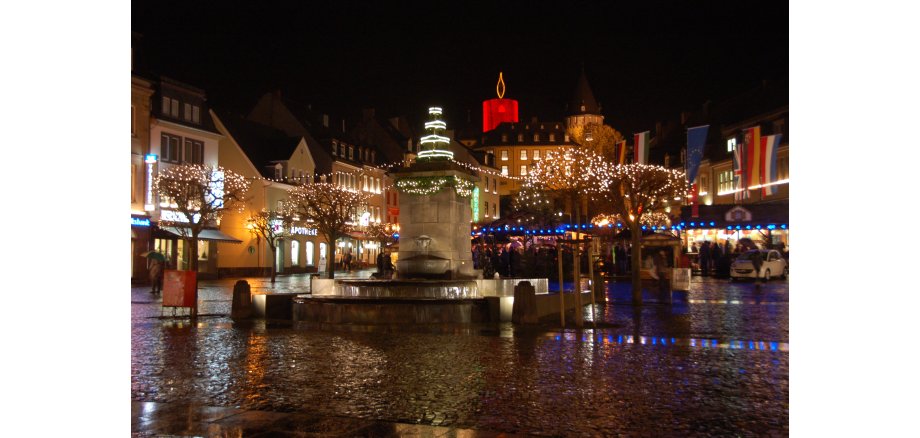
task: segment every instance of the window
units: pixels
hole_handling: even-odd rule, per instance
[[[354,148],[353,146],[349,146],[348,149],[348,158],[351,159],[349,160],[354,159]]]
[[[493,179],[492,181],[492,185],[493,193],[496,193],[497,195],[497,179]]]
[[[699,177],[700,183],[699,192],[702,193],[708,193],[709,189],[709,181],[708,174],[704,173],[700,173]]]
[[[527,150],[526,149],[522,149],[520,152],[520,159],[523,160],[527,160],[528,158]]]
[[[484,205],[485,217],[489,217],[489,205],[488,201],[484,201]]]
[[[727,170],[719,173],[719,188],[718,192],[722,193],[730,191],[734,189],[733,184],[733,170]]]
[[[192,122],[196,123],[196,124],[200,123],[200,109],[198,106],[194,105],[192,107]]]
[[[188,102],[183,105],[184,112],[183,110],[183,118],[188,121],[192,120],[191,119],[191,106]]]
[[[525,165],[521,165],[520,168],[520,175],[522,176],[526,176],[527,174],[527,166]]]
[[[161,136],[161,161],[170,162],[180,162],[180,151],[181,137],[163,133]]]
[[[203,164],[203,143],[199,141],[189,139],[185,139],[184,145],[185,149],[185,162],[196,164]]]
[[[517,140],[519,143],[523,142],[523,134],[518,134],[517,139]]]
[[[326,257],[327,255],[327,244],[323,242],[322,241],[319,245],[319,251],[320,263],[322,263]]]
[[[340,147],[340,152],[339,156],[343,158],[346,156],[345,148],[346,148],[344,144],[341,144]]]
[[[134,163],[131,166],[131,201],[132,203],[136,202],[137,180],[137,167]]]
[[[175,118],[179,118],[179,102],[178,100],[163,96],[162,99],[162,104],[161,111],[163,115],[171,116]]]
[[[283,169],[281,164],[280,163],[275,165],[274,170],[274,178],[278,180],[282,179],[283,175]]]
[[[735,138],[731,138],[727,140],[727,152],[732,152],[735,150],[736,146],[736,140]]]
[[[300,260],[299,253],[300,255],[299,248],[299,242],[295,240],[291,240],[291,260],[292,266],[299,266],[299,258]]]
[[[131,108],[131,132],[132,136],[136,136],[136,109],[134,105],[132,105]]]
[[[555,135],[554,133],[550,133],[549,136],[549,142],[555,142]]]
[[[533,153],[533,160],[540,160],[540,150],[534,150]]]
[[[501,171],[502,175],[507,176],[509,175],[509,170],[507,165],[503,165],[505,166],[502,166]]]
[[[314,243],[309,241],[305,243],[306,252],[305,250],[306,260],[306,266],[312,266],[314,261]]]
[[[509,159],[509,155],[507,150],[502,150],[501,153],[501,159],[502,161],[506,161]]]
[[[494,219],[498,219],[499,217],[497,213],[497,204],[493,204],[493,217]]]
[[[534,134],[533,138],[535,143],[540,141],[540,135],[538,134]]]
[[[485,186],[485,191],[488,192],[489,188],[489,178],[487,175],[485,178],[485,183],[484,188]]]
[[[569,135],[567,134],[564,135],[564,140],[565,142],[569,142],[570,140]]]
[[[502,134],[501,136],[501,140],[503,143],[507,143],[508,142],[508,138],[507,134]]]

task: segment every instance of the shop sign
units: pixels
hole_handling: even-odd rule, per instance
[[[314,228],[310,228],[293,226],[291,229],[291,234],[297,235],[316,236],[318,235],[318,231]]]
[[[160,219],[163,221],[166,221],[188,223],[189,221],[184,214],[173,210],[165,210],[165,209],[161,211]],[[193,217],[194,223],[198,223],[201,215],[196,213]]]
[[[140,218],[132,217],[131,220],[131,225],[134,226],[145,227],[149,227],[150,225],[150,219],[148,218]]]
[[[750,222],[752,219],[752,213],[748,210],[740,206],[736,206],[727,212],[724,219],[728,222]]]

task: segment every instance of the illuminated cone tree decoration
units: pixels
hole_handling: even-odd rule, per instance
[[[634,304],[642,304],[640,274],[642,225],[651,226],[668,226],[668,216],[663,212],[669,203],[685,197],[689,189],[684,171],[665,168],[661,166],[637,164],[609,165],[602,180],[605,187],[605,198],[606,210],[614,212],[613,219],[624,224],[630,231],[632,247],[632,292]]]
[[[324,236],[328,245],[327,270],[330,279],[334,277],[335,244],[337,239],[347,237],[349,232],[355,227],[359,211],[364,210],[370,196],[363,192],[350,190],[343,187],[327,183],[308,183],[303,185],[294,187],[289,193],[289,198],[285,203],[286,209],[304,221],[312,221],[318,232]]]
[[[420,141],[420,151],[417,157],[419,161],[438,160],[449,160],[453,158],[453,154],[449,149],[450,138],[442,135],[446,128],[446,123],[441,118],[443,110],[438,107],[429,107],[429,121],[424,124],[428,135],[422,137]]]
[[[167,202],[171,205],[165,208],[175,210],[183,220],[170,220],[161,218],[160,225],[174,227],[180,232],[189,250],[197,252],[198,236],[205,227],[216,225],[223,213],[229,209],[241,209],[251,183],[244,177],[229,170],[214,166],[195,164],[183,164],[163,169],[154,180],[154,186],[161,202]],[[191,255],[189,270],[198,272],[198,255]]]

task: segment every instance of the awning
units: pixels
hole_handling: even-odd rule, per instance
[[[210,229],[204,229],[199,234],[198,239],[200,240],[215,241],[229,243],[242,243],[242,241],[237,239],[218,230]],[[161,229],[179,237],[183,237],[182,233],[178,228],[172,227],[160,227]]]

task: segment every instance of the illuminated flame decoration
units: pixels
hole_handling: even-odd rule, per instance
[[[503,72],[500,72],[498,82],[496,88],[497,94],[499,99],[502,99],[505,92],[505,84],[503,80],[502,73]]]

